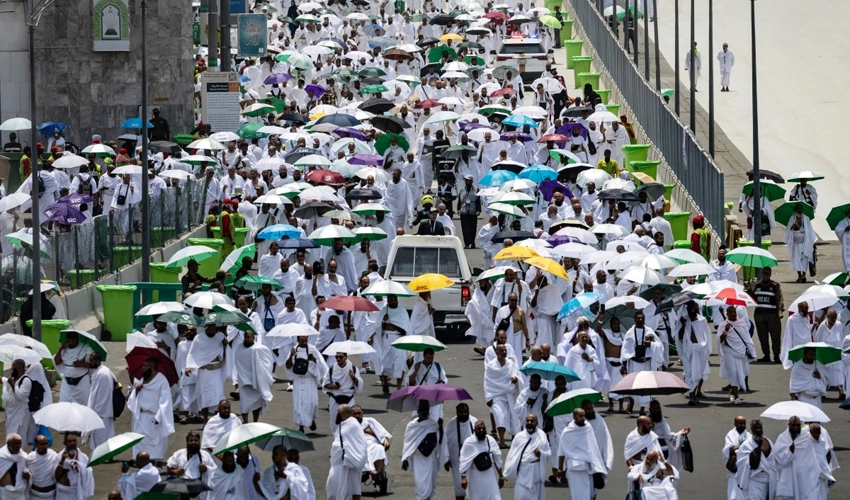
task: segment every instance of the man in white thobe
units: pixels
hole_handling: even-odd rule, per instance
[[[593,429],[586,421],[584,409],[577,408],[573,412],[573,419],[563,431],[559,437],[559,467],[561,471],[562,477],[567,477],[570,487],[571,500],[592,500],[595,496],[596,475],[601,473],[603,481],[607,480],[608,470],[602,458]]]
[[[773,451],[777,476],[775,500],[815,500],[817,496],[817,486],[820,470],[816,465],[817,461],[814,444],[810,433],[802,431],[801,420],[797,417],[791,417],[788,422],[788,428],[780,434],[775,443]]]
[[[845,216],[837,225],[834,232],[841,245],[842,253],[841,253],[843,265],[845,272],[850,272],[850,208],[845,212]]]
[[[686,306],[687,314],[680,319],[680,327],[677,333],[678,339],[677,346],[679,355],[682,360],[686,383],[690,388],[689,405],[697,404],[697,395],[701,393],[701,388],[709,370],[708,357],[711,353],[711,344],[709,340],[711,333],[706,319],[698,313],[700,308],[695,301],[689,301]]]
[[[217,467],[217,463],[213,457],[208,451],[201,448],[201,437],[196,431],[191,431],[187,434],[186,441],[186,447],[178,450],[169,457],[166,465],[168,474],[175,477],[181,477],[187,479],[199,479],[205,482],[208,482],[210,475]],[[201,493],[201,500],[207,500],[204,493]]]
[[[286,361],[285,366],[292,383],[292,402],[294,422],[303,433],[305,425],[312,431],[316,430],[316,420],[318,408],[318,386],[326,376],[328,369],[325,359],[317,348],[308,342],[308,337],[300,335],[297,339],[297,345],[292,348]]]
[[[83,499],[93,496],[95,487],[92,469],[88,465],[89,459],[77,446],[77,435],[66,433],[64,440],[65,449],[60,452],[55,474],[56,482],[56,500],[76,500]]]
[[[197,395],[198,405],[205,422],[209,419],[209,409],[217,406],[221,400],[225,399],[224,390],[225,379],[228,372],[225,365],[227,342],[225,335],[217,330],[216,324],[206,324],[204,333],[196,336],[190,348],[187,358],[185,376],[198,372],[197,389]]]
[[[799,201],[808,204],[814,209],[816,209],[818,204],[818,194],[816,189],[812,185],[808,183],[808,179],[804,178],[801,178],[798,183],[789,191],[789,201]]]
[[[822,408],[821,398],[826,395],[826,386],[824,380],[825,368],[820,362],[816,360],[814,347],[806,347],[801,360],[794,363],[790,373],[789,392],[793,399],[811,404],[819,408]]]
[[[746,428],[746,418],[742,416],[737,416],[734,421],[734,427],[726,434],[722,451],[722,455],[727,465],[727,500],[733,500],[744,499],[744,493],[737,484],[735,468],[733,466],[731,471],[729,465],[736,464],[737,458],[736,453],[740,446],[752,436]]]
[[[80,341],[78,332],[70,331],[66,335],[66,343],[60,346],[59,350],[53,359],[56,368],[62,376],[63,380],[60,389],[59,402],[72,402],[83,405],[87,404],[90,390],[89,365],[89,357],[93,352],[89,345]]]
[[[432,305],[430,292],[421,292],[416,296],[410,315],[410,321],[411,331],[407,334],[436,337],[433,319],[433,314],[435,310]]]
[[[729,87],[731,70],[736,61],[733,52],[728,49],[728,44],[724,43],[721,51],[717,54],[717,58],[719,67],[721,84],[721,92],[729,92]]]
[[[528,414],[524,421],[524,432],[520,432],[514,436],[504,466],[504,476],[509,479],[516,479],[514,500],[541,500],[545,499],[544,483],[546,478],[546,467],[552,452],[549,444],[547,435],[542,429],[538,428],[538,417],[534,414]]]
[[[809,271],[810,264],[814,263],[814,246],[817,241],[817,236],[814,230],[809,217],[803,213],[803,209],[802,205],[796,205],[794,214],[789,221],[779,221],[786,223],[786,231],[784,239],[790,259],[790,268],[798,273],[797,282],[805,282],[806,273]]]
[[[173,414],[171,392],[168,381],[163,374],[157,372],[158,362],[154,359],[150,359],[144,363],[143,378],[134,380],[126,408],[132,413],[132,431],[145,435],[145,439],[132,448],[134,454],[144,451],[150,454],[152,460],[161,460],[165,458],[168,436],[174,432]]]
[[[752,419],[750,427],[750,435],[734,452],[736,459],[736,470],[733,475],[736,483],[742,494],[738,499],[743,500],[761,500],[774,498],[776,483],[776,472],[775,463],[776,455],[773,451],[773,443],[763,435],[763,427],[760,419]]]
[[[470,336],[475,338],[476,347],[473,349],[480,354],[492,343],[494,327],[493,323],[492,310],[486,295],[491,288],[492,284],[489,279],[483,279],[478,282],[478,286],[475,287],[472,297],[467,304],[464,314],[468,318],[470,326],[465,335]]]
[[[383,425],[374,418],[370,417],[364,417],[362,408],[358,405],[352,405],[352,415],[359,423],[363,431],[367,447],[367,462],[364,468],[364,472],[368,472],[377,485],[387,480],[385,469],[387,462],[387,452],[391,443],[392,435],[385,429]]]
[[[411,194],[411,189],[407,181],[402,178],[401,172],[398,168],[394,168],[392,172],[392,180],[387,183],[387,202],[394,219],[396,227],[407,228],[413,215],[414,208],[418,200],[412,199]]]
[[[535,415],[538,421],[542,421],[543,417],[543,413],[547,407],[549,402],[549,390],[543,386],[540,374],[534,372],[528,379],[528,383],[521,390],[514,403],[514,418],[517,422],[519,429],[526,425],[526,420],[529,415]],[[534,347],[535,352],[539,351],[539,347]]]
[[[727,249],[724,247],[719,249],[717,254],[718,259],[712,261],[710,265],[714,270],[714,274],[710,277],[711,281],[726,280],[736,283],[737,281],[737,274],[734,265],[726,259]]]
[[[519,373],[517,365],[512,359],[507,358],[507,350],[505,344],[495,346],[496,359],[485,364],[484,383],[485,400],[495,423],[499,438],[499,446],[505,445],[505,432],[515,433],[517,423],[513,417],[513,406],[519,392],[518,379]]]
[[[113,404],[112,399],[117,380],[111,370],[103,364],[100,354],[95,352],[89,358],[91,366],[91,388],[87,406],[100,416],[105,428],[92,431],[90,438],[90,445],[92,450],[115,435],[114,424]]]
[[[3,499],[18,500],[25,500],[28,486],[28,480],[30,475],[26,470],[26,465],[27,455],[22,449],[23,441],[21,435],[14,433],[6,435],[6,445],[0,448],[0,486],[0,495]]]
[[[179,402],[181,411],[184,415],[181,419],[181,423],[188,423],[188,414],[191,412],[195,414],[199,414],[199,409],[197,405],[196,391],[198,374],[193,372],[186,376],[186,361],[188,357],[188,353],[197,334],[196,326],[187,328],[185,339],[177,345],[177,351],[175,361],[175,366],[178,372],[184,374],[179,381],[179,389],[180,395]]]
[[[255,331],[248,330],[243,333],[243,343],[233,345],[233,370],[232,379],[234,384],[238,384],[240,391],[240,411],[243,421],[247,422],[249,413],[253,414],[253,422],[257,422],[260,415],[264,413],[273,397],[271,387],[274,382],[274,357],[271,350],[255,340]]]
[[[330,364],[322,384],[329,397],[329,412],[331,416],[330,427],[335,433],[338,425],[336,415],[338,414],[337,409],[342,405],[350,405],[355,404],[354,395],[363,391],[363,381],[357,367],[349,361],[347,353],[337,352],[335,356],[336,363]]]
[[[478,421],[474,427],[474,433],[466,439],[461,447],[458,467],[461,474],[461,485],[467,491],[467,500],[489,500],[500,498],[499,490],[505,485],[502,470],[503,465],[499,445],[493,437],[487,435],[486,426],[483,421]],[[496,475],[492,472],[495,468]]]
[[[456,406],[456,416],[449,420],[445,427],[445,432],[440,456],[444,466],[451,470],[454,489],[454,495],[456,500],[463,500],[466,494],[464,489],[461,484],[461,476],[459,465],[460,450],[465,440],[474,434],[474,427],[478,421],[476,417],[469,415],[469,406],[465,403],[461,403]]]
[[[440,447],[439,440],[442,433],[436,420],[430,417],[430,405],[428,401],[418,400],[417,414],[407,425],[405,429],[402,456],[402,467],[404,471],[411,470],[415,479],[415,500],[426,500],[436,497],[436,480],[440,462]]]
[[[220,438],[243,423],[238,416],[231,413],[231,403],[227,400],[221,400],[218,405],[218,413],[209,419],[204,425],[201,445],[203,449],[212,452]]]
[[[740,389],[747,390],[747,381],[749,373],[749,361],[755,358],[755,348],[749,332],[747,320],[738,317],[737,307],[733,305],[727,307],[726,319],[717,326],[717,338],[718,350],[721,356],[722,373],[729,382],[730,391],[729,400],[734,404],[743,404],[739,394]]]
[[[287,462],[287,450],[285,446],[281,445],[275,445],[272,450],[272,465],[269,466],[262,472],[258,487],[263,497],[267,500],[279,500],[285,496],[289,491],[288,476],[286,469],[288,465]]]
[[[159,470],[151,463],[149,455],[145,452],[140,452],[136,457],[134,465],[138,470],[129,473],[130,466],[130,462],[124,462],[122,466],[122,476],[118,479],[117,487],[123,498],[135,498],[140,495],[150,491],[153,486],[161,480]]]
[[[641,371],[655,371],[663,364],[662,344],[653,330],[645,326],[645,314],[639,310],[635,315],[635,325],[626,332],[621,351],[621,361],[623,365],[620,372],[624,375]],[[632,412],[635,400],[643,411],[650,398],[646,396],[637,396],[630,399],[627,412]]]
[[[838,315],[835,309],[830,308],[827,312],[826,319],[821,322],[814,335],[813,341],[818,342],[822,342],[837,348],[841,349],[844,341],[843,326],[838,320]],[[827,387],[837,387],[839,391],[839,399],[844,401],[846,392],[845,381],[845,366],[843,362],[828,363],[825,367],[825,383]]]
[[[685,70],[692,73],[688,77],[688,82],[693,81],[693,86],[696,91],[701,73],[701,56],[699,51],[697,48],[697,43],[694,41],[694,45],[689,53],[685,57]]]
[[[406,379],[407,386],[413,386],[443,384],[448,384],[447,376],[441,365],[434,360],[435,354],[433,348],[426,348],[422,354],[422,361],[415,362],[409,371],[409,375]],[[436,421],[441,422],[443,418],[443,403],[431,404],[430,413],[430,417]]]
[[[783,366],[786,370],[792,367],[792,362],[788,357],[788,352],[792,349],[798,346],[812,341],[813,329],[808,317],[809,305],[807,301],[801,301],[797,306],[797,313],[790,315],[787,321],[782,341],[780,356]]]
[[[378,339],[376,350],[380,356],[381,371],[380,376],[385,394],[389,393],[389,378],[397,378],[397,389],[401,388],[403,375],[405,368],[406,352],[391,346],[393,342],[411,331],[410,319],[406,310],[398,305],[398,296],[388,294],[380,327],[373,338],[373,343]]]
[[[581,407],[585,413],[585,420],[593,430],[602,461],[608,471],[612,470],[614,455],[613,443],[607,425],[602,417],[598,416],[593,405],[589,399],[584,399],[581,403]]]
[[[839,467],[837,459],[835,455],[834,444],[827,431],[819,423],[811,423],[807,429],[811,437],[819,472],[817,487],[817,500],[827,500],[829,492],[836,482],[832,472]]]
[[[658,440],[658,436],[652,430],[652,423],[648,416],[639,416],[636,422],[636,427],[627,435],[624,446],[624,458],[628,468],[642,461],[648,452],[653,451],[662,452],[661,446]]]
[[[331,449],[330,468],[326,484],[327,500],[360,500],[361,494],[361,475],[368,458],[364,435],[359,423],[352,415],[350,406],[343,404],[338,407],[337,412],[339,423],[334,431],[334,438]]]
[[[579,376],[580,380],[576,381],[570,382],[569,386],[570,390],[585,388],[595,389],[597,381],[597,371],[600,365],[600,361],[595,349],[589,345],[589,336],[587,332],[579,332],[577,335],[578,342],[569,349],[565,358],[564,365],[568,367]]]
[[[55,480],[55,470],[59,460],[58,454],[49,447],[49,443],[47,437],[43,435],[37,435],[35,442],[35,450],[27,455],[26,464],[26,470],[30,473],[29,490],[29,495],[31,499],[51,500],[55,499],[56,478]]]
[[[35,437],[36,427],[29,408],[29,400],[33,387],[36,382],[26,375],[26,363],[21,359],[15,359],[12,364],[10,377],[3,377],[3,399],[6,416],[6,435],[17,434],[31,442],[30,436]],[[49,386],[42,389],[49,390]]]
[[[245,480],[245,475],[241,466],[235,462],[235,457],[233,452],[226,452],[220,456],[221,462],[221,466],[213,471],[206,482],[213,489],[208,493],[207,500],[247,499],[249,490]]]

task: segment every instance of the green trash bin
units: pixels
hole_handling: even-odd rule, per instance
[[[592,56],[577,56],[572,58],[573,67],[574,75],[574,80],[575,88],[579,88],[579,73],[586,73],[590,72],[590,69],[593,58]]]
[[[151,245],[154,247],[160,247],[164,246],[166,242],[174,238],[176,233],[174,227],[153,227],[151,234]]]
[[[215,250],[218,252],[218,256],[209,258],[200,262],[199,263],[199,272],[203,277],[213,278],[220,267],[221,259],[222,261],[221,249],[224,243],[223,239],[207,238],[190,238],[187,240],[190,245],[201,245],[206,246]]]
[[[234,243],[237,248],[245,245],[245,241],[247,236],[251,229],[246,227],[236,228],[234,232]]]
[[[572,29],[574,21],[570,19],[564,19],[562,22],[562,27],[560,31],[561,37],[562,45],[565,44],[572,39]]]
[[[150,264],[151,282],[164,283],[179,283],[180,281],[179,277],[182,272],[181,268],[166,268],[166,263],[162,262],[154,262]]]
[[[578,83],[577,88],[583,89],[588,82],[595,90],[599,85],[599,81],[601,76],[601,72],[584,72],[576,75],[577,83]]]
[[[676,240],[678,241],[674,241],[674,243],[673,248],[678,249],[689,249],[690,247],[690,241],[688,240]]]
[[[100,292],[102,296],[104,320],[104,330],[111,332],[111,341],[126,341],[128,333],[133,332],[133,297],[137,287],[130,285],[99,285],[95,288]]]
[[[621,105],[622,104],[609,104],[605,103],[605,106],[608,111],[618,116],[619,116],[619,112]]]
[[[688,224],[691,216],[691,212],[671,212],[664,214],[664,218],[670,223],[674,241],[681,240],[688,240]]]
[[[55,355],[58,351],[60,346],[59,341],[60,332],[71,327],[71,321],[62,319],[44,320],[41,323],[41,342],[45,344],[51,353]],[[52,359],[42,359],[42,365],[46,368],[53,369],[54,365]],[[32,327],[33,321],[28,319],[26,323],[29,327]]]
[[[568,69],[573,69],[573,58],[581,55],[581,51],[584,41],[576,39],[571,39],[564,42],[564,44],[566,51],[566,65]]]
[[[71,289],[75,290],[80,288],[93,281],[94,281],[94,270],[84,269],[78,270],[72,269],[67,272],[67,278],[70,283]]]
[[[113,254],[113,267],[116,269],[126,266],[136,259],[140,258],[141,254],[141,246],[135,246],[131,247],[123,246],[114,247]]]
[[[624,154],[624,164],[628,167],[632,162],[641,161],[646,161],[648,151],[652,145],[646,144],[627,144],[622,146],[622,150]]]
[[[629,166],[629,170],[634,173],[637,172],[641,172],[653,178],[657,183],[657,167],[662,162],[658,161],[632,161]]]
[[[664,183],[666,184],[663,184],[665,188],[665,199],[669,202],[671,202],[672,198],[672,192],[675,187],[675,184],[670,184]]]
[[[600,97],[603,104],[607,105],[609,102],[610,97],[611,89],[594,89],[595,91]]]

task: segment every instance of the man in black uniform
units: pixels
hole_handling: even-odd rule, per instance
[[[445,230],[443,224],[436,220],[439,211],[435,208],[431,208],[428,220],[421,222],[418,228],[417,235],[430,235],[445,236]]]
[[[150,121],[153,127],[149,131],[149,139],[153,141],[165,140],[164,141],[170,140],[170,129],[167,120],[160,116],[160,110],[157,108],[152,109],[153,117]]]
[[[750,286],[750,294],[758,304],[754,312],[754,321],[763,354],[763,357],[757,361],[761,362],[770,362],[771,342],[774,363],[780,363],[781,335],[781,319],[784,313],[784,303],[780,283],[771,280],[772,271],[770,267],[762,269],[762,281]]]

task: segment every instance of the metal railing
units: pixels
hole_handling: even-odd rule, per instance
[[[592,0],[566,0],[576,17],[574,31],[583,32],[586,42],[582,47],[594,57],[593,63],[599,71],[611,76],[603,79],[614,95],[621,97],[622,107],[630,110],[638,130],[655,149],[651,154],[664,162],[665,168],[659,168],[660,181],[675,183],[678,188],[674,192],[674,202],[681,207],[689,207],[693,213],[702,213],[710,230],[716,235],[717,240],[722,241],[725,225],[724,174],[709,155],[699,144],[689,129],[664,102],[659,94],[643,77],[640,69],[635,65],[630,56],[619,43]]]
[[[141,255],[141,203],[110,213],[107,206],[103,213],[80,225],[66,226],[54,224],[51,233],[42,232],[42,279],[57,281],[64,290],[80,288],[140,259]],[[160,195],[151,199],[151,249],[162,248],[171,240],[181,237],[204,223],[207,212],[204,201],[205,187],[203,180],[189,179],[181,186],[172,186],[162,191]],[[29,251],[13,247],[13,251],[4,255],[0,264],[0,324],[19,313],[20,306],[32,289],[32,261],[29,257]]]

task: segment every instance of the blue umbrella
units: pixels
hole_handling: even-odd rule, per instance
[[[501,123],[504,125],[507,125],[517,127],[522,127],[526,125],[530,126],[532,128],[539,128],[539,124],[535,120],[528,116],[522,115],[511,115]]]
[[[318,248],[321,246],[313,240],[308,239],[292,238],[293,239],[284,238],[278,242],[280,249],[301,249]]]
[[[550,168],[543,165],[531,165],[521,171],[518,176],[521,179],[527,179],[538,184],[546,180],[553,180],[557,178],[558,172]]]
[[[517,179],[517,174],[507,170],[495,170],[484,175],[479,183],[481,186],[494,187],[500,186],[509,181]]]
[[[363,29],[366,34],[370,37],[378,37],[383,36],[387,31],[377,23],[372,23],[364,26]]]
[[[64,203],[54,203],[46,208],[44,212],[50,222],[51,221],[66,225],[73,225],[80,224],[86,219],[85,215],[72,205]]]
[[[561,321],[568,316],[577,314],[589,308],[593,304],[597,302],[602,298],[601,294],[593,292],[585,292],[575,297],[566,303],[562,307],[558,314],[557,321]]]
[[[273,73],[265,79],[263,83],[267,85],[276,84],[283,84],[292,78],[289,74],[281,73]]]
[[[275,224],[264,229],[257,234],[257,239],[266,240],[278,240],[286,237],[293,238],[297,238],[301,236],[301,231],[297,228],[288,224]]]
[[[47,136],[53,135],[58,132],[60,133],[64,131],[68,126],[66,123],[48,121],[41,124],[38,129],[41,133]]]
[[[132,118],[126,120],[120,124],[120,128],[138,129],[142,129],[142,123],[141,118]],[[147,128],[153,128],[153,125],[148,121]]]
[[[385,50],[393,46],[397,45],[397,41],[393,39],[379,36],[379,37],[370,38],[368,41],[369,47],[372,48],[378,46]]]
[[[536,374],[540,375],[543,380],[554,380],[559,376],[564,376],[567,382],[580,381],[580,377],[568,367],[555,362],[543,362],[539,361],[529,363],[519,370],[528,377]]]

